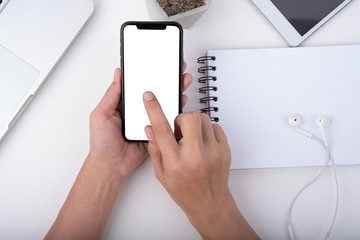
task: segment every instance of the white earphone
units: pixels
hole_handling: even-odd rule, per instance
[[[301,122],[302,122],[300,116],[295,114],[293,114],[288,117],[288,123],[291,128],[300,133],[310,138],[314,138],[313,134],[310,133],[300,128]],[[325,128],[327,128],[328,127],[330,122],[328,118],[327,117],[319,116],[321,117],[317,117],[315,121],[316,126],[320,128],[320,130],[323,142],[326,148],[327,146],[328,148],[328,143],[325,132]]]
[[[296,195],[292,201],[290,205],[288,214],[287,225],[288,232],[290,236],[290,239],[294,240],[295,238],[293,229],[291,219],[292,210],[296,201],[303,191],[307,189],[311,185],[319,178],[323,171],[328,165],[331,160],[334,171],[334,174],[336,186],[336,206],[335,211],[331,225],[325,236],[325,239],[328,239],[331,233],[337,215],[339,195],[337,175],[334,161],[330,153],[328,141],[325,132],[325,130],[330,124],[329,118],[321,116],[316,118],[315,123],[316,126],[319,127],[322,139],[322,141],[316,137],[312,134],[300,128],[301,123],[301,119],[299,115],[293,114],[288,117],[288,123],[291,128],[300,133],[306,136],[319,142],[324,144],[326,151],[327,157],[327,161],[325,164],[309,183],[306,184]]]
[[[310,138],[314,137],[313,136],[313,135],[307,132],[300,128],[299,127],[301,124],[301,119],[299,115],[293,114],[288,117],[288,122],[289,126],[293,128],[296,131]]]
[[[328,147],[328,142],[326,137],[324,128],[327,128],[329,125],[329,119],[325,117],[320,117],[316,118],[315,122],[316,126],[320,128],[321,133],[322,137],[325,147]]]

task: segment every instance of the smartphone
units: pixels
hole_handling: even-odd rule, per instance
[[[123,122],[122,129],[123,136],[126,141],[146,142],[147,138],[144,130],[145,126],[150,124],[143,102],[143,93],[147,91],[153,92],[157,98],[167,119],[174,131],[174,120],[182,112],[182,79],[183,57],[183,31],[181,25],[175,22],[125,22],[121,28],[121,51],[122,89],[122,118]]]

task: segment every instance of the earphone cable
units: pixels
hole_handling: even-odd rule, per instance
[[[290,204],[287,219],[287,226],[290,237],[291,240],[295,240],[295,238],[292,227],[291,221],[291,217],[294,205],[297,200],[301,194],[317,180],[321,175],[329,163],[331,158],[329,149],[328,147],[324,147],[326,148],[326,161],[322,168],[318,171],[312,179],[297,193]],[[312,139],[316,140],[318,142],[323,146],[324,146],[322,141],[314,136],[312,136]],[[335,217],[333,220],[333,223],[331,227],[331,229],[335,221]],[[326,235],[330,235],[331,234],[327,234],[332,230],[330,229]],[[337,211],[337,206],[336,208],[336,213]]]
[[[330,237],[331,233],[332,230],[337,216],[338,211],[339,199],[339,187],[337,173],[335,162],[329,151],[329,157],[331,161],[332,165],[335,182],[336,190],[336,203],[335,210],[332,222],[330,228],[326,234],[325,237],[326,240]]]

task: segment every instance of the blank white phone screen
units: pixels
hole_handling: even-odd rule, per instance
[[[180,72],[179,62],[180,60],[180,31],[178,27],[174,26],[166,26],[166,29],[138,29],[136,25],[128,25],[124,28],[123,37],[124,78],[125,132],[126,139],[137,141],[138,140],[148,140],[144,131],[145,126],[150,124],[143,102],[143,92],[148,91],[153,92],[157,98],[173,130],[173,124],[176,117],[179,113],[179,92],[180,84],[179,80]]]

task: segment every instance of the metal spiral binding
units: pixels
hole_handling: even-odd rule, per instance
[[[216,102],[218,99],[219,98],[212,96],[208,96],[210,97],[204,97],[199,99],[200,103],[206,103],[212,101]]]
[[[207,86],[199,88],[199,93],[208,93],[206,92],[215,91],[213,92],[217,91],[217,87],[211,86]]]
[[[205,66],[198,68],[198,72],[201,73],[205,74],[207,70],[208,71],[216,71],[216,67],[214,66]]]
[[[218,108],[216,107],[209,107],[205,108],[202,108],[201,111],[203,113],[208,113],[213,111],[214,112],[218,112]]]
[[[216,76],[202,76],[204,77],[199,77],[198,80],[199,83],[205,83],[209,81],[215,81],[217,80]]]
[[[205,61],[209,61],[212,60],[212,61],[216,60],[216,57],[214,56],[202,56],[198,58],[197,61],[198,63],[202,63],[203,64],[207,62]]]
[[[219,120],[219,118],[217,117],[210,117],[210,120],[214,122],[218,122]]]
[[[218,122],[220,118],[216,117],[211,117],[211,112],[216,112],[218,111],[218,107],[210,107],[209,101],[210,102],[214,102],[218,101],[218,97],[209,95],[211,92],[215,92],[219,89],[215,86],[213,86],[209,85],[210,81],[216,81],[218,77],[214,76],[208,75],[210,71],[216,71],[216,67],[207,65],[198,68],[198,72],[204,74],[208,74],[205,76],[199,77],[198,80],[199,83],[206,83],[207,85],[203,87],[199,88],[199,92],[202,93],[206,94],[206,97],[203,97],[199,99],[200,103],[208,104],[207,105],[207,107],[200,109],[201,113],[206,113],[210,116],[210,120],[214,122]],[[197,59],[197,63],[205,64],[210,61],[215,61],[217,57],[213,56],[202,56]]]

